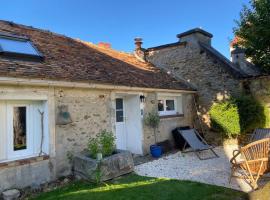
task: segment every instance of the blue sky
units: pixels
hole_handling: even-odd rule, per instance
[[[134,48],[133,39],[138,36],[143,38],[144,42],[143,47],[150,47],[177,41],[176,34],[180,33],[192,28],[200,27],[208,31],[214,35],[212,45],[229,58],[229,39],[233,38],[232,28],[235,26],[234,20],[239,18],[239,13],[243,4],[247,4],[249,0],[135,0],[41,0],[13,0],[11,1],[2,1],[0,9],[0,19],[12,21],[48,30],[95,43],[102,42],[107,42],[111,43],[114,49],[131,52]]]

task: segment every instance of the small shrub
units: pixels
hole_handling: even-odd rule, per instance
[[[102,153],[102,154],[104,157],[112,155],[115,150],[115,137],[112,132],[109,132],[105,130],[104,130],[97,134],[98,135],[94,138],[90,138],[88,144],[88,148],[90,155],[92,158],[96,158],[97,157],[97,153]]]
[[[97,153],[100,153],[101,152],[98,138],[90,138],[89,142],[88,143],[88,149],[91,157],[96,159],[97,155]]]
[[[211,108],[210,111],[211,125],[214,130],[224,133],[228,137],[235,137],[241,134],[252,132],[256,128],[262,128],[268,126],[269,122],[268,115],[268,110],[259,102],[251,96],[247,95],[244,95],[214,104]]]
[[[152,128],[153,128],[155,139],[155,143],[157,143],[156,129],[159,127],[160,122],[160,118],[157,112],[156,111],[152,111],[154,112],[148,113],[149,114],[145,117],[144,121],[146,125]]]
[[[237,136],[240,132],[241,131],[240,126],[240,120],[237,106],[231,101],[227,101],[223,102],[217,103],[212,106],[210,110],[210,115],[212,128],[217,131],[219,131],[225,134],[226,136],[231,137]]]
[[[259,128],[260,127],[262,128],[266,126],[267,117],[265,114],[266,111],[264,106],[254,98],[251,96],[244,95],[239,97],[234,100],[237,106],[238,106],[240,121],[241,132],[244,133],[252,132],[255,128]]]
[[[105,130],[104,130],[100,133],[99,137],[99,141],[102,148],[101,149],[101,153],[102,153],[104,157],[111,155],[112,155],[113,151],[114,153],[115,147],[115,137],[112,132],[108,132]]]

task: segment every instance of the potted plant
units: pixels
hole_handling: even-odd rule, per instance
[[[150,112],[152,113],[148,113],[148,114],[145,118],[145,124],[153,129],[155,141],[155,144],[151,145],[150,148],[151,155],[156,158],[160,157],[162,154],[162,150],[161,146],[157,145],[157,129],[159,126],[160,122],[160,118],[157,112]]]

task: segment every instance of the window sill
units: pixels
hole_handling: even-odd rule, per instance
[[[184,117],[184,114],[177,114],[173,115],[166,115],[160,116],[160,119],[162,119],[175,118]]]
[[[0,163],[0,170],[5,168],[14,167],[30,164],[37,162],[38,162],[42,161],[47,160],[49,159],[49,155],[45,155],[41,156],[34,157],[18,160],[4,162]]]

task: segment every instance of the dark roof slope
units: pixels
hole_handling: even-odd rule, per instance
[[[228,59],[215,49],[212,47],[203,43],[199,42],[200,47],[210,54],[223,63],[227,70],[231,72],[235,77],[240,78],[246,78],[250,75],[247,74],[243,71],[238,68]]]
[[[40,62],[35,62],[25,61],[0,57],[0,76],[5,77],[16,77],[40,79],[61,80],[67,81],[82,82],[119,85],[135,87],[156,88],[165,89],[188,90],[194,90],[182,81],[177,80],[159,69],[148,63],[144,63],[137,60],[133,55],[126,53],[116,51],[111,49],[99,47],[90,43],[77,40],[61,35],[27,26],[16,24],[9,22],[0,20],[0,32],[8,34],[14,34],[28,37],[32,42],[44,56],[44,61]]]

